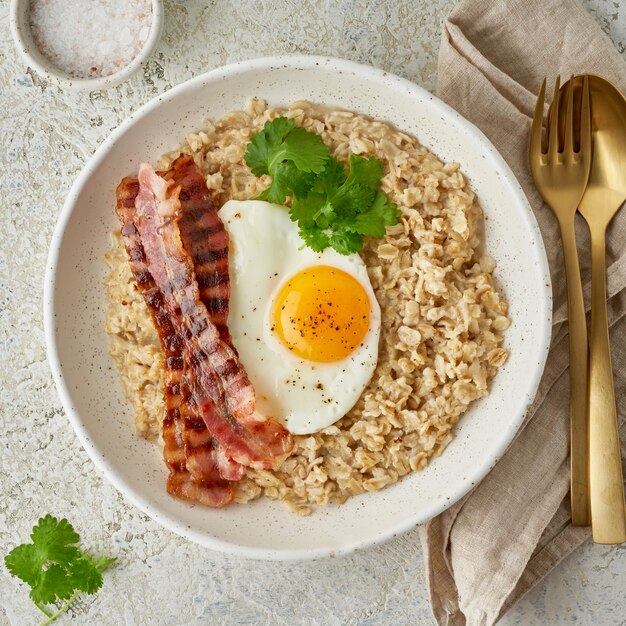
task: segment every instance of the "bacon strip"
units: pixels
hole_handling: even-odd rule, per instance
[[[209,319],[217,326],[221,339],[233,347],[227,324],[230,293],[230,284],[228,270],[228,236],[206,185],[206,180],[190,155],[183,154],[174,161],[170,169],[158,174],[167,180],[173,180],[180,188],[179,198],[182,215],[179,224],[184,247],[191,257],[200,290],[200,299],[207,308]],[[214,451],[211,446],[213,436],[207,429],[196,408],[198,418],[186,420],[183,436],[187,458],[187,467],[194,476],[202,478],[204,464],[216,462],[222,477],[232,481],[243,477],[244,467],[226,456],[224,449],[218,446]]]
[[[137,179],[124,178],[118,187],[116,211],[118,215],[131,269],[139,290],[142,294],[150,312],[159,336],[167,367],[165,390],[166,412],[163,423],[164,458],[170,470],[167,486],[168,492],[181,498],[196,500],[212,507],[222,506],[232,500],[232,485],[220,476],[220,467],[225,466],[233,476],[231,468],[224,461],[224,456],[213,438],[204,437],[202,441],[190,441],[186,424],[190,421],[197,420],[196,414],[189,402],[186,381],[183,376],[184,362],[182,351],[183,342],[170,321],[162,294],[155,284],[147,265],[143,247],[134,223],[135,201],[140,188]]]
[[[174,161],[170,170],[163,174],[159,172],[166,180],[173,180],[175,185],[180,186],[179,198],[182,212],[182,216],[178,224],[184,248],[191,257],[201,302],[206,306],[209,317],[218,330],[221,339],[235,351],[227,325],[229,307],[230,289],[228,259],[229,237],[214,205],[204,177],[190,155],[182,155]]]
[[[227,457],[241,464],[261,469],[271,469],[292,449],[293,441],[287,430],[274,420],[262,415],[256,410],[254,390],[235,352],[222,338],[201,300],[192,260],[184,248],[178,223],[181,218],[180,199],[181,187],[173,180],[165,181],[148,164],[141,164],[139,171],[140,190],[136,200],[136,222],[148,264],[156,285],[162,292],[173,326],[183,340],[190,389],[208,429],[224,448]]]

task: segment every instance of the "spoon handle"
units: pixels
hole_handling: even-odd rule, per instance
[[[589,444],[591,513],[594,542],[604,544],[618,544],[626,541],[626,515],[619,435],[614,390],[609,339],[606,294],[605,237],[605,226],[590,225],[592,254],[592,299],[589,371]]]
[[[589,526],[591,522],[589,498],[587,385],[588,369],[588,344],[584,302],[576,243],[573,217],[568,220],[559,220],[563,249],[566,276],[569,336],[569,395],[570,431],[571,487],[570,491],[572,522],[573,526]]]

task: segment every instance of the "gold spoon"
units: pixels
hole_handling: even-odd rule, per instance
[[[614,85],[601,77],[590,75],[593,145],[593,156],[588,184],[579,208],[589,227],[592,253],[591,266],[592,279],[589,372],[589,484],[593,538],[596,543],[611,544],[626,542],[626,514],[617,416],[612,371],[607,313],[605,239],[607,227],[626,199],[626,99]],[[576,87],[582,88],[582,75],[573,79]]]

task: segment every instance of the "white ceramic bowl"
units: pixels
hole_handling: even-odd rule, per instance
[[[124,81],[137,71],[152,53],[158,42],[163,27],[163,11],[162,0],[151,0],[152,14],[152,21],[149,34],[141,51],[122,69],[108,76],[88,78],[73,78],[57,67],[41,53],[33,39],[29,21],[29,10],[30,0],[11,0],[10,11],[10,27],[15,44],[25,63],[39,74],[64,88],[74,90],[97,90],[112,87]]]
[[[91,158],[71,188],[57,224],[50,249],[45,286],[45,324],[49,358],[61,400],[83,446],[107,478],[139,508],[170,529],[208,547],[255,558],[278,559],[307,559],[347,552],[388,539],[435,516],[469,491],[494,465],[513,438],[535,394],[548,351],[551,316],[551,292],[547,261],[538,227],[522,191],[506,164],[482,133],[427,91],[409,82],[379,70],[345,61],[318,57],[279,57],[244,62],[219,68],[187,82],[148,103],[116,129]],[[206,117],[216,118],[240,107],[253,95],[279,106],[302,98],[341,107],[389,121],[417,138],[442,159],[459,161],[487,216],[486,248],[497,261],[496,279],[509,301],[512,324],[504,337],[511,356],[496,376],[489,396],[475,403],[456,428],[456,437],[441,457],[434,459],[424,471],[409,476],[382,491],[351,498],[344,504],[320,507],[308,518],[297,517],[281,504],[264,499],[245,505],[232,505],[218,511],[191,505],[168,496],[165,490],[166,470],[158,448],[132,434],[131,409],[122,392],[118,375],[107,350],[107,338],[104,331],[103,256],[109,245],[109,232],[117,226],[114,208],[116,183],[124,176],[136,172],[140,161],[152,160],[175,146]]]

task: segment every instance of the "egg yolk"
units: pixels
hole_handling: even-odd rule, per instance
[[[347,357],[359,346],[367,333],[370,322],[370,298],[360,282],[346,272],[334,267],[320,265],[307,268],[291,277],[283,286],[274,303],[272,329],[287,348],[300,358],[317,362],[335,362]]]

